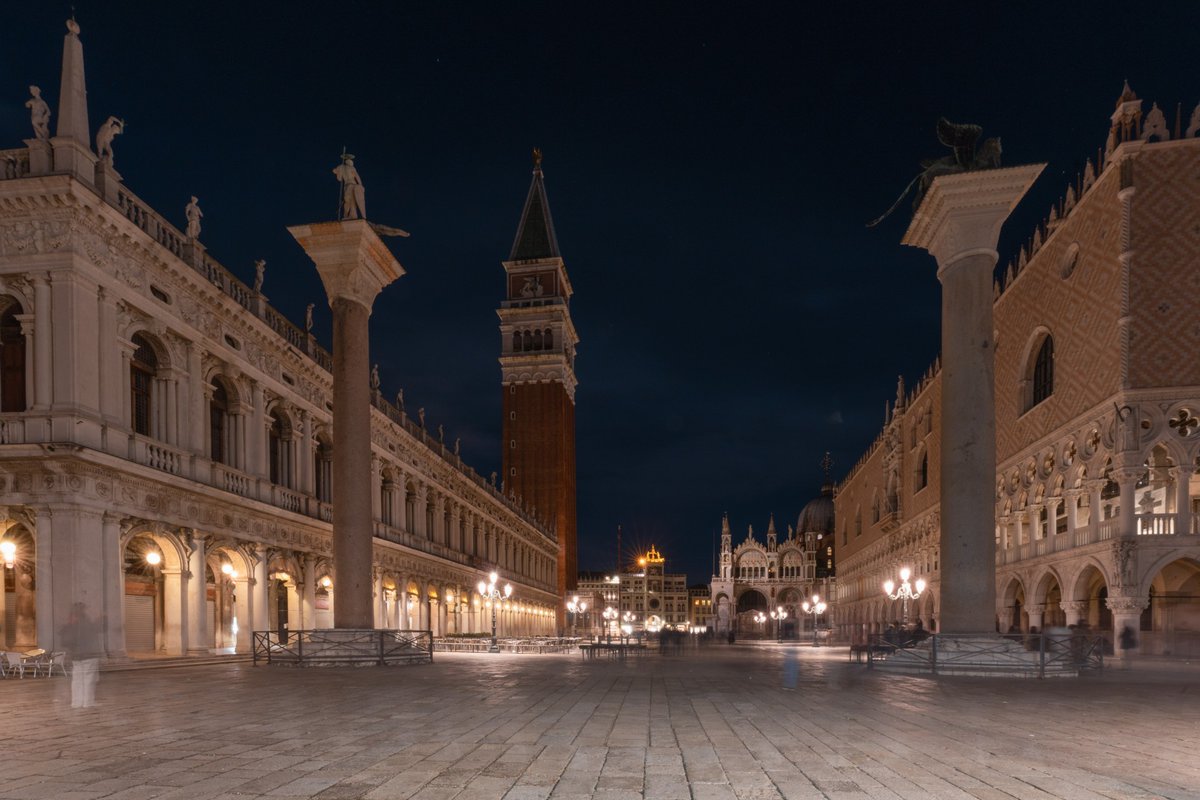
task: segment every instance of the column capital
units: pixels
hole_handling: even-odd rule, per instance
[[[1082,614],[1088,610],[1089,604],[1087,601],[1060,601],[1059,606],[1065,612],[1069,612]]]
[[[287,228],[315,263],[331,306],[339,299],[351,300],[370,311],[376,297],[381,290],[404,274],[404,270],[366,220],[358,219],[293,226]]]
[[[1141,613],[1149,605],[1149,601],[1147,597],[1134,596],[1109,596],[1106,600],[1106,605],[1111,612],[1130,614]]]
[[[939,276],[958,261],[974,255],[987,255],[993,266],[997,257],[995,249],[1001,226],[1046,165],[1034,164],[1007,168],[972,171],[940,176],[933,180],[902,240],[903,244],[927,249],[939,263]]]

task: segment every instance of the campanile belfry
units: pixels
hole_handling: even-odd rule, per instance
[[[561,595],[575,588],[577,575],[575,430],[575,354],[578,338],[567,307],[573,291],[559,249],[545,189],[540,150],[534,150],[533,176],[509,259],[503,262],[507,282],[505,299],[497,313],[500,319],[503,405],[503,471],[504,491],[553,527],[558,539],[557,589]]]

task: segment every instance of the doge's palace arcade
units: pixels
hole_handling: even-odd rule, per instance
[[[202,244],[203,210],[197,197],[166,215],[140,200],[117,171],[125,121],[107,114],[97,130],[90,128],[80,27],[71,20],[64,41],[61,83],[56,99],[31,86],[29,139],[0,153],[0,535],[4,557],[0,649],[60,649],[57,637],[77,603],[104,622],[103,657],[200,654],[216,649],[247,651],[252,630],[332,627],[338,611],[339,558],[355,559],[352,572],[365,584],[354,625],[432,630],[435,635],[484,631],[491,614],[473,588],[481,576],[496,569],[515,590],[498,615],[501,635],[552,633],[555,627],[559,546],[551,527],[479,475],[438,435],[381,396],[360,349],[347,381],[361,402],[362,429],[348,431],[332,409],[334,358],[315,341],[310,320],[298,327],[270,306],[263,290],[272,277],[259,261],[253,286],[236,278]],[[349,556],[333,546],[332,526],[348,493],[353,493],[358,535]],[[342,447],[358,447],[365,467],[352,487],[335,480],[332,465]],[[366,313],[350,307],[352,336],[366,329]],[[362,219],[335,224],[361,228],[378,241]]]

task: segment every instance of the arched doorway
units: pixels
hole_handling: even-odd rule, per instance
[[[0,648],[19,651],[37,647],[36,612],[36,539],[24,524],[16,523],[11,525],[0,539],[0,567],[3,571],[3,592],[0,596]]]
[[[182,609],[184,601],[181,578],[183,561],[178,542],[169,535],[147,531],[130,536],[123,550],[124,585],[125,649],[130,656],[160,654],[183,655]]]
[[[1020,633],[1027,632],[1029,623],[1027,614],[1025,610],[1026,598],[1024,588],[1020,581],[1014,577],[1008,583],[1005,590],[1003,606],[999,621],[1000,632],[1011,633]]]
[[[1149,604],[1142,616],[1141,652],[1190,658],[1200,656],[1200,559],[1185,557],[1170,561],[1156,573],[1149,588]]]
[[[756,622],[754,618],[756,614],[760,612],[765,616],[768,610],[768,602],[766,596],[756,589],[746,589],[738,598],[737,604],[736,627],[737,635],[744,638],[765,638],[768,624]]]

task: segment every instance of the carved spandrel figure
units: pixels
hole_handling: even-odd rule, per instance
[[[253,288],[254,293],[261,293],[265,277],[265,269],[266,263],[264,259],[255,260],[255,278]]]
[[[951,123],[943,117],[937,121],[937,135],[940,143],[952,149],[953,154],[937,159],[925,159],[920,162],[923,171],[913,179],[889,209],[881,216],[869,223],[867,227],[874,227],[891,215],[909,193],[916,187],[914,209],[919,206],[933,180],[939,176],[970,171],[999,168],[1001,164],[1001,145],[999,137],[989,138],[976,146],[982,131],[979,125]]]
[[[365,218],[365,190],[353,162],[354,156],[344,152],[341,156],[342,163],[332,170],[342,187],[341,200],[339,210],[339,219],[346,220]]]
[[[200,220],[204,216],[198,204],[198,198],[195,196],[191,196],[190,201],[185,208],[185,214],[187,222],[186,229],[186,235],[189,240],[197,240],[201,231],[201,225]]]
[[[50,137],[49,123],[51,111],[47,103],[42,99],[40,87],[32,84],[29,88],[32,97],[25,103],[25,107],[30,109],[31,115],[31,122],[36,139],[42,141],[48,141]]]
[[[114,116],[109,116],[107,120],[101,125],[96,135],[96,148],[97,154],[101,161],[112,167],[113,161],[112,143],[115,136],[123,133],[125,128],[125,121]]]
[[[305,313],[305,333],[311,335],[313,328],[313,315],[315,304],[311,303],[307,305]]]

